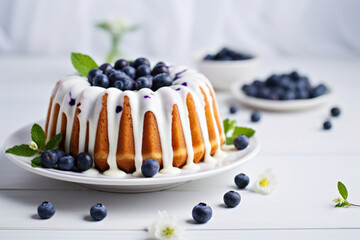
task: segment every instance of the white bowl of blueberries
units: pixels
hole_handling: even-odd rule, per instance
[[[198,70],[202,73],[209,79],[216,90],[230,90],[231,85],[235,81],[241,81],[246,82],[252,79],[256,72],[257,68],[259,64],[259,59],[256,55],[230,49],[224,46],[221,50],[217,51],[204,51],[196,56],[196,63]]]

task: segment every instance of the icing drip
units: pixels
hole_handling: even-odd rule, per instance
[[[183,67],[171,67],[170,74],[175,79],[172,86],[161,88],[155,92],[148,88],[144,88],[137,91],[121,91],[115,88],[109,88],[91,87],[86,78],[76,75],[66,77],[58,82],[52,94],[53,102],[50,112],[49,127],[56,121],[56,133],[61,132],[62,118],[63,112],[67,119],[66,127],[65,148],[66,153],[70,151],[70,143],[75,116],[79,121],[79,152],[88,151],[93,157],[99,117],[102,107],[102,96],[107,93],[107,107],[109,150],[107,160],[109,168],[103,175],[110,176],[125,176],[124,172],[117,167],[116,156],[121,116],[123,111],[124,97],[128,96],[131,109],[135,154],[134,158],[135,166],[134,176],[140,176],[143,159],[142,155],[143,127],[145,114],[149,111],[153,113],[156,119],[161,145],[163,167],[160,173],[177,173],[181,170],[173,166],[172,129],[172,116],[173,106],[177,105],[187,151],[186,165],[182,169],[191,170],[196,170],[200,167],[193,162],[194,158],[194,150],[192,146],[192,140],[189,116],[186,102],[188,94],[192,95],[205,147],[204,162],[214,162],[210,154],[211,148],[205,113],[205,96],[209,105],[218,145],[216,152],[217,156],[221,155],[221,137],[222,129],[218,129],[215,117],[216,112],[213,103],[213,91],[207,78],[194,70]],[[56,103],[61,106],[56,119],[54,112]],[[96,174],[98,170],[92,169],[85,174]],[[81,109],[76,115],[76,108]],[[46,141],[50,139],[48,133]],[[73,107],[76,103],[78,107]]]

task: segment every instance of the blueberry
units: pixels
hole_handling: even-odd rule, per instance
[[[138,58],[134,61],[133,66],[133,67],[137,69],[139,66],[144,65],[148,65],[146,66],[150,67],[150,63],[148,59],[141,57],[142,58]]]
[[[320,96],[326,93],[327,89],[325,85],[323,84],[319,84],[319,85],[312,89],[310,94],[311,98],[319,97]]]
[[[112,68],[108,70],[105,74],[109,79],[110,81],[110,75],[111,75],[116,72],[118,72],[116,69]]]
[[[103,220],[107,215],[107,209],[104,204],[98,203],[94,205],[93,205],[90,210],[90,215],[94,220],[99,221]]]
[[[274,86],[279,86],[280,82],[280,77],[277,75],[274,74],[272,75],[266,79],[265,83],[267,86],[271,86],[276,87]]]
[[[43,152],[40,157],[40,161],[41,167],[48,168],[52,168],[57,164],[58,160],[58,156],[55,151],[51,150],[47,150]]]
[[[88,81],[92,86],[93,84],[93,80],[95,76],[103,73],[102,70],[101,70],[97,68],[93,68],[95,69],[91,69],[88,73]]]
[[[93,80],[93,85],[95,86],[104,87],[102,88],[107,88],[111,85],[110,84],[108,77],[104,74],[100,74],[96,76],[95,76]]]
[[[286,91],[285,92],[282,96],[281,94],[280,98],[282,100],[291,100],[296,99],[296,95],[295,91],[288,90]]]
[[[172,85],[172,77],[168,74],[164,73],[156,75],[153,79],[153,82],[152,87],[153,91],[155,91],[162,87],[168,86]]]
[[[232,114],[235,114],[238,110],[236,106],[230,106],[229,112]]]
[[[45,201],[39,205],[37,209],[37,212],[40,217],[40,218],[44,219],[48,219],[52,217],[55,214],[56,210],[53,204],[49,202]]]
[[[213,55],[209,54],[207,54],[204,58],[204,60],[214,60],[214,59]]]
[[[291,79],[296,81],[301,77],[299,73],[296,71],[294,71],[290,73],[289,76]]]
[[[160,166],[159,162],[155,159],[146,159],[148,160],[144,161],[141,167],[141,170],[142,174],[146,177],[152,177],[156,174],[157,174],[160,168]]]
[[[145,65],[143,65],[139,66],[136,70],[136,78],[143,77],[141,76],[146,76],[151,74],[151,70],[149,66]]]
[[[244,93],[248,96],[249,96],[253,97],[257,95],[258,89],[257,87],[253,85],[248,85],[246,84],[242,86],[242,89]]]
[[[119,80],[118,80],[114,82],[114,87],[120,89],[120,90],[124,90],[124,82]]]
[[[99,69],[103,71],[104,75],[108,70],[112,69],[112,68],[111,64],[107,63],[102,64],[99,68]]]
[[[59,169],[64,170],[71,170],[75,165],[75,161],[74,157],[73,157],[69,155],[65,156],[60,157],[58,161],[58,165]]]
[[[337,117],[341,114],[341,110],[337,107],[332,107],[330,113],[331,111],[331,116],[336,117]]]
[[[116,61],[114,65],[114,68],[117,70],[122,70],[124,67],[129,66],[129,62],[123,59],[120,59]]]
[[[127,66],[123,68],[122,71],[128,76],[133,79],[135,79],[136,73],[136,69],[130,66]]]
[[[167,65],[163,62],[161,61],[157,63],[154,67],[156,67],[160,65],[165,65],[165,66]]]
[[[332,123],[328,120],[324,122],[323,125],[323,129],[328,130],[332,128]]]
[[[251,118],[251,122],[259,122],[261,118],[261,115],[259,111],[254,111],[253,113],[252,111]]]
[[[89,153],[85,152],[81,152],[83,153],[79,153],[76,158],[75,165],[78,170],[82,172],[87,170],[91,168],[93,164],[93,160],[92,156]]]
[[[194,207],[192,211],[192,216],[194,220],[198,223],[205,223],[209,221],[211,219],[212,215],[212,211],[211,207],[204,203],[200,203]]]
[[[234,191],[230,191],[226,193],[225,194],[223,198],[224,202],[228,207],[233,208],[237,206],[240,202],[241,201],[241,197],[239,193]]]
[[[124,73],[120,71],[115,70],[117,71],[114,72],[109,76],[110,86],[114,86],[114,84],[115,82],[124,78],[128,78],[128,76]]]
[[[250,181],[248,176],[243,173],[239,173],[241,174],[236,175],[234,179],[235,183],[239,189],[243,189],[248,185]]]
[[[58,157],[58,159],[64,156],[65,154],[65,152],[59,149],[55,149],[54,151],[55,151]]]
[[[308,90],[304,89],[298,89],[295,91],[296,95],[296,99],[305,99],[309,98],[310,93],[309,92]]]
[[[152,77],[153,76],[157,76],[155,75],[162,73],[168,73],[169,75],[169,70],[167,66],[164,64],[160,64],[156,66],[155,66],[151,72]]]
[[[270,99],[271,95],[271,93],[272,93],[270,88],[265,86],[261,86],[263,87],[259,87],[258,91],[256,96],[260,98],[266,99]]]
[[[247,136],[243,135],[238,135],[234,140],[234,145],[236,149],[241,150],[245,149],[248,145],[249,144],[249,140]]]
[[[137,79],[135,83],[135,88],[136,90],[140,90],[142,88],[151,88],[151,80],[149,78],[145,77],[141,77]]]

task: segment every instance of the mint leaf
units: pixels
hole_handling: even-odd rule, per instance
[[[36,143],[39,149],[43,149],[45,144],[45,133],[41,126],[35,123],[32,127],[31,132],[31,136],[32,140]]]
[[[13,147],[6,150],[6,153],[10,153],[19,156],[30,157],[35,155],[39,152],[38,151],[31,149],[28,144],[23,144],[21,145],[17,145]]]
[[[62,138],[62,137],[61,133],[60,133],[56,135],[46,144],[45,149],[46,150],[52,150],[57,148]]]
[[[40,160],[40,156],[37,157],[33,159],[32,158],[31,165],[33,167],[41,167]]]
[[[232,120],[231,123],[229,119],[225,119],[223,122],[224,129],[225,135],[232,129],[233,129],[235,124],[236,124],[236,120]]]
[[[244,135],[248,137],[249,138],[250,138],[255,134],[255,130],[251,129],[252,128],[240,127],[235,127],[235,128],[232,135],[232,139],[236,138],[239,135]]]
[[[338,190],[340,194],[343,198],[345,200],[347,200],[348,194],[347,188],[345,186],[342,182],[338,181],[337,188],[338,186]]]
[[[234,139],[230,137],[226,137],[226,145],[232,145],[234,141]]]
[[[71,53],[71,60],[74,67],[82,76],[87,77],[90,70],[94,68],[98,68],[98,66],[96,63],[90,56],[79,53]]]

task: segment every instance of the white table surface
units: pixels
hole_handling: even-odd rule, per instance
[[[186,229],[186,239],[360,239],[360,208],[334,208],[331,200],[338,196],[336,181],[340,180],[345,183],[349,191],[349,201],[360,204],[360,103],[359,99],[360,81],[360,59],[309,59],[282,59],[263,61],[258,76],[265,76],[274,71],[287,71],[295,68],[325,82],[334,89],[335,96],[329,103],[318,108],[302,112],[282,113],[262,112],[262,122],[254,124],[249,121],[250,110],[239,104],[226,92],[217,93],[223,119],[231,117],[243,125],[255,128],[261,143],[260,153],[254,158],[237,169],[209,178],[191,182],[173,189],[159,192],[136,194],[107,193],[87,189],[75,184],[54,180],[28,172],[12,164],[1,150],[0,157],[0,239],[37,239],[47,237],[53,239],[147,239],[146,227],[156,219],[158,210],[165,210],[171,215],[176,216]],[[22,126],[45,118],[50,94],[57,79],[73,71],[70,60],[63,58],[28,57],[14,56],[1,56],[0,61],[0,144],[4,142],[7,136]],[[251,192],[250,190],[240,191],[242,198],[240,205],[235,210],[222,207],[222,198],[224,193],[230,190],[236,190],[233,179],[236,174],[244,172],[253,180],[267,168],[272,168],[278,178],[278,185],[271,195],[265,196]],[[213,217],[207,224],[199,225],[191,223],[191,209],[200,201],[208,203],[213,208]],[[57,211],[54,217],[48,220],[40,220],[35,217],[37,207],[44,199],[55,203]],[[98,202],[105,204],[109,210],[107,218],[99,222],[88,221],[88,213],[91,206]],[[335,105],[341,106],[342,115],[333,121],[333,129],[326,131],[322,130],[322,123],[328,117],[330,108]],[[237,104],[239,112],[233,116],[228,113],[229,104]]]

